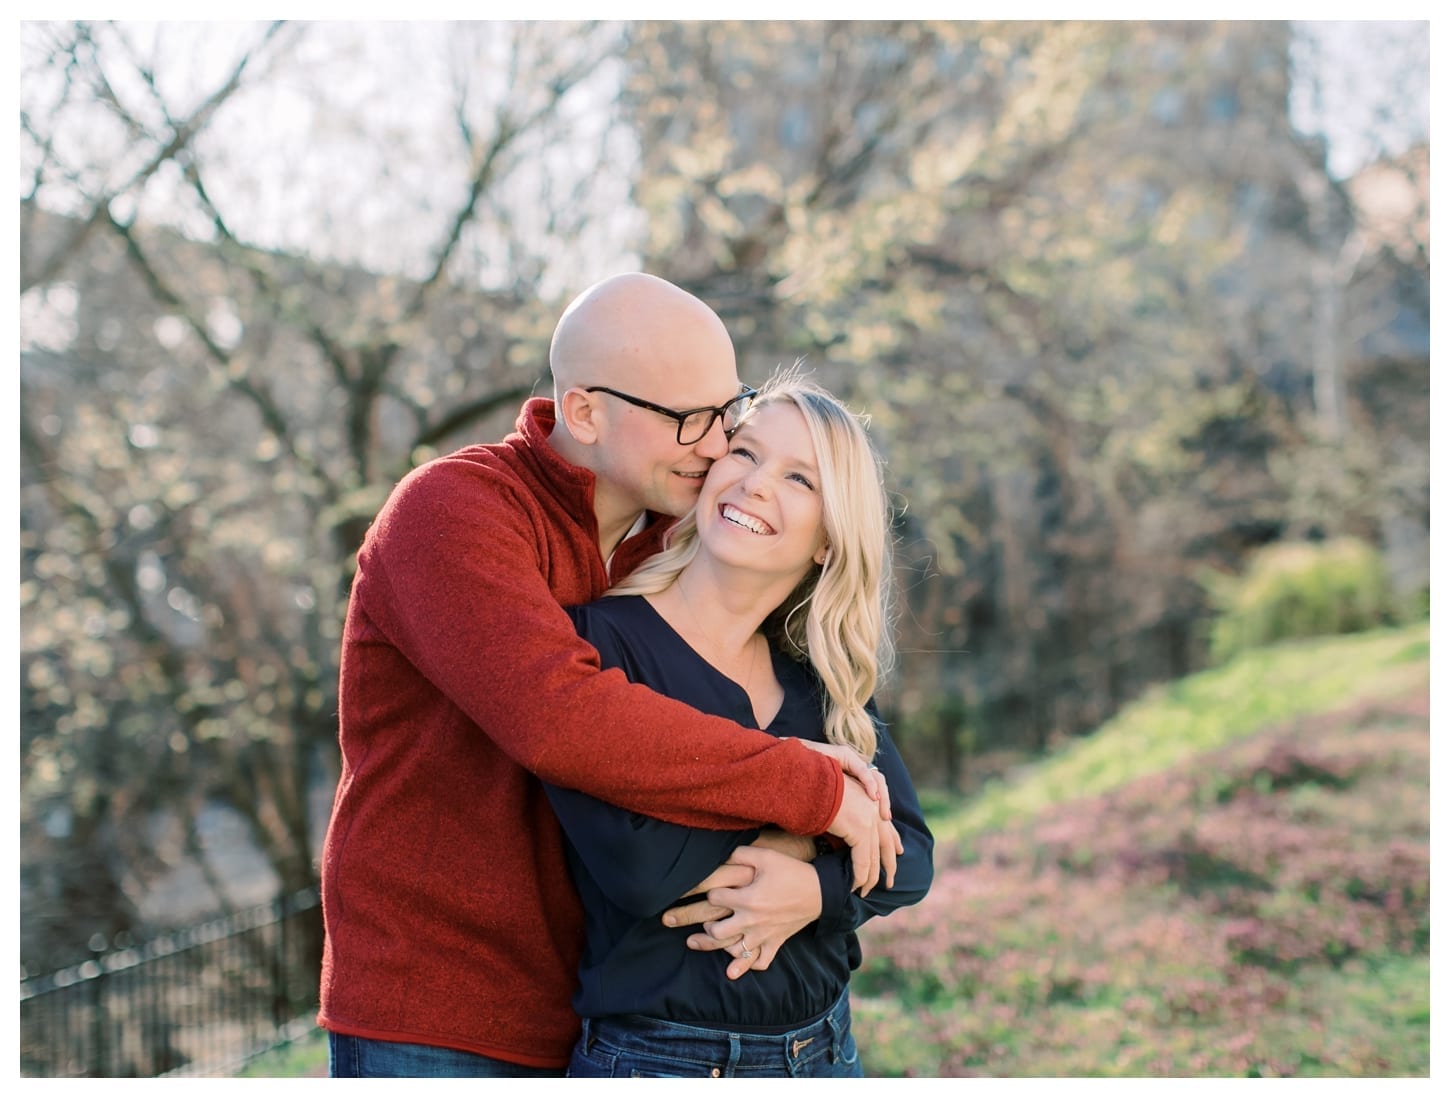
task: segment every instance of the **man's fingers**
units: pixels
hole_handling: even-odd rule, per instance
[[[888,821],[892,820],[892,809],[889,788],[880,770],[873,766],[871,772],[876,781],[878,792],[878,806],[880,814],[882,820]]]
[[[893,887],[898,855],[904,851],[900,838],[893,824],[882,820],[879,824],[880,839],[881,866],[885,876],[885,885],[888,889]]]
[[[712,887],[744,887],[752,882],[761,862],[761,852],[769,847],[767,845],[752,845],[735,847],[730,856],[707,882]],[[716,881],[715,877],[723,878],[727,866],[732,872],[732,879]]]
[[[865,843],[860,843],[849,847],[852,867],[852,886],[853,890],[861,887],[868,879],[870,854]]]
[[[747,886],[753,879],[755,870],[749,861],[736,861],[736,856],[742,851],[751,851],[750,847],[740,847],[733,853],[731,859],[717,868],[690,894],[691,899],[683,898],[681,902],[664,913],[662,920],[666,926],[687,926],[727,917],[732,913],[730,909],[722,907],[719,902],[722,890]]]
[[[859,869],[864,876],[858,891],[863,898],[869,894],[879,881],[882,865],[882,850],[879,838],[873,836],[872,840],[864,842],[851,848],[853,864],[853,869]]]
[[[663,914],[664,925],[672,927],[695,925],[726,918],[733,914],[732,909],[723,907],[704,899],[670,909]]]
[[[692,891],[691,895],[708,893],[711,889],[722,888],[742,887],[749,884],[753,878],[754,870],[750,862],[738,858],[742,851],[750,851],[751,847],[736,847],[729,860],[719,866]]]
[[[855,750],[846,746],[805,740],[800,740],[808,748],[833,757],[844,772],[857,780],[871,799],[878,803],[882,818],[891,819],[890,800],[885,781],[878,770],[873,767]]]
[[[862,787],[853,780],[846,780],[841,807],[829,828],[830,833],[842,838],[850,848],[853,872],[852,890],[857,890],[874,884],[879,868],[880,851],[878,825],[880,821],[877,806],[865,794]]]
[[[713,951],[725,949],[739,940],[739,935],[724,939],[718,939],[707,933],[696,933],[689,936],[686,941],[687,948],[698,951]]]
[[[871,895],[871,889],[876,888],[876,881],[882,879],[882,846],[878,843],[867,843],[862,845],[870,852],[870,862],[866,868],[866,882],[861,887],[861,898]]]

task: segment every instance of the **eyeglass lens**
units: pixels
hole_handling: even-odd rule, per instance
[[[749,394],[742,394],[719,412],[708,409],[699,411],[687,417],[681,422],[677,438],[683,446],[698,442],[710,431],[717,415],[722,418],[725,431],[729,433],[737,427],[743,413],[749,404]]]

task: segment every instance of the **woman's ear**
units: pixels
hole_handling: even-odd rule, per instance
[[[571,436],[576,442],[586,445],[593,445],[598,440],[598,424],[594,414],[595,406],[588,393],[578,387],[565,390],[558,403],[556,414]]]
[[[815,563],[823,567],[829,558],[830,554],[830,547],[828,544],[821,547],[814,556]]]

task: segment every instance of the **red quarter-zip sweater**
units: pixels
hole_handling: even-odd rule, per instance
[[[603,670],[561,607],[598,598],[611,581],[597,543],[592,473],[565,462],[547,443],[555,417],[551,400],[532,399],[503,443],[468,447],[420,466],[398,483],[360,547],[342,642],[339,706],[342,769],[320,867],[326,932],[319,1023],[342,1034],[451,1047],[532,1066],[564,1067],[579,1029],[570,1004],[582,942],[582,913],[568,874],[561,833],[538,779],[573,788],[634,811],[697,827],[736,828],[772,823],[799,834],[824,833],[840,806],[844,782],[835,762],[804,747],[706,715]],[[666,520],[658,519],[618,549],[610,566],[616,581],[657,548]]]

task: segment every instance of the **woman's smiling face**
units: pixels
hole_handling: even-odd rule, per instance
[[[698,522],[703,548],[723,562],[800,579],[820,559],[826,543],[820,473],[812,440],[804,416],[792,403],[780,401],[756,408],[732,437],[727,453],[712,464],[699,499]]]

